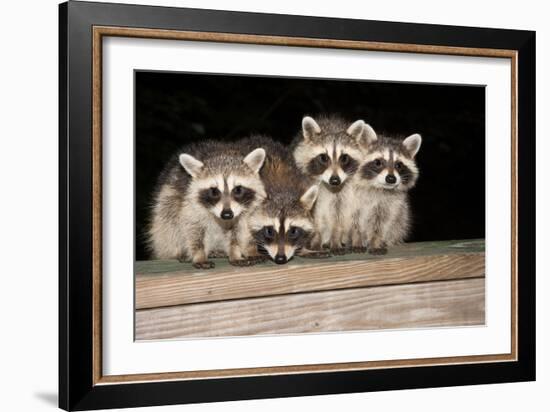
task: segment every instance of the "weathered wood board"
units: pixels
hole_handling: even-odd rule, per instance
[[[195,270],[190,264],[173,261],[136,262],[136,340],[307,333],[427,327],[480,325],[485,323],[485,261],[484,240],[466,240],[407,244],[391,249],[387,256],[379,256],[352,254],[319,260],[296,258],[289,264],[279,266],[269,262],[246,268],[230,266],[226,259],[215,259],[216,269],[208,271]]]
[[[352,254],[319,260],[296,258],[287,265],[278,265],[268,262],[248,268],[230,266],[225,259],[215,259],[217,268],[206,272],[195,269],[188,263],[182,263],[175,261],[160,261],[138,262],[136,266],[136,309],[142,309],[196,303],[317,291],[397,284],[401,284],[476,277],[484,276],[485,268],[484,242],[479,240],[469,241],[427,242],[404,245],[391,249],[389,254],[382,257],[365,254]]]
[[[242,299],[219,302],[194,304],[155,309],[138,310],[136,314],[136,339],[140,340],[203,337],[284,334],[425,327],[478,325],[484,323],[485,293],[485,278],[470,279],[414,284],[359,288],[343,290],[306,293],[249,299]]]

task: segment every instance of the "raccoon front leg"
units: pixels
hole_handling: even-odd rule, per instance
[[[254,263],[254,264],[263,262],[269,259],[266,256],[259,253],[255,244],[256,243],[251,243],[248,247],[246,252],[244,254],[245,259]]]
[[[335,255],[343,255],[346,253],[346,249],[343,247],[342,242],[342,231],[340,227],[333,227],[330,240],[330,252]]]
[[[198,269],[210,269],[215,267],[215,263],[212,261],[207,260],[207,257],[205,252],[204,249],[199,249],[193,254],[192,261],[193,266]]]
[[[229,262],[235,266],[251,266],[264,261],[266,258],[258,253],[255,243],[252,238],[248,225],[242,220],[232,234],[231,240]]]
[[[231,265],[238,266],[252,266],[265,260],[266,258],[256,253],[254,254],[247,254],[245,257],[237,243],[230,245],[230,250],[229,261]]]
[[[321,250],[322,248],[322,242],[321,235],[319,232],[315,232],[310,242],[309,247],[314,250]]]
[[[375,235],[376,236],[372,236],[368,242],[369,247],[368,245],[367,251],[371,254],[376,255],[383,255],[387,253],[387,245],[385,241],[384,241],[382,237]]]
[[[215,263],[207,259],[208,255],[205,249],[204,239],[205,237],[204,229],[195,234],[196,238],[191,241],[190,250],[191,257],[191,261],[194,267],[198,269],[210,269],[215,267]]]
[[[301,249],[298,255],[305,258],[326,258],[332,256],[331,253],[323,248],[323,238],[322,234],[319,230],[315,230],[309,242],[306,242],[306,246]],[[319,227],[320,223],[316,220],[316,227]]]
[[[357,226],[351,229],[350,237],[351,249],[352,253],[364,253],[368,250],[367,249],[364,245],[363,236],[359,228]]]
[[[367,221],[367,250],[370,254],[379,255],[387,254],[387,244],[384,238],[384,228],[387,223],[388,218],[387,213],[382,207],[376,207]]]

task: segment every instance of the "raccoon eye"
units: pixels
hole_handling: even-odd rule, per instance
[[[267,226],[263,228],[264,236],[267,240],[271,240],[274,239],[275,235],[275,231],[273,226]]]
[[[350,159],[349,155],[345,154],[342,154],[340,157],[340,161],[342,165],[344,165],[348,163]]]
[[[238,197],[242,196],[243,192],[243,187],[241,186],[237,186],[233,188],[232,192],[234,196],[238,198]]]
[[[327,164],[329,161],[329,156],[327,154],[323,153],[318,156],[319,161],[323,164]]]
[[[288,233],[288,237],[293,240],[295,240],[299,238],[303,233],[303,231],[301,228],[293,226],[292,225],[289,229]]]
[[[219,189],[213,187],[209,189],[209,196],[214,199],[216,199],[220,197],[221,195],[221,191],[220,193]]]
[[[399,162],[399,161],[395,163],[395,169],[399,171],[401,170],[403,166],[402,162]]]
[[[375,166],[378,167],[382,166],[382,161],[379,159],[375,159],[374,162]]]

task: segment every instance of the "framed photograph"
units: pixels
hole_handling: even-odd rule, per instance
[[[535,380],[535,32],[524,31],[82,2],[60,4],[60,149],[59,400],[61,409],[81,410]]]

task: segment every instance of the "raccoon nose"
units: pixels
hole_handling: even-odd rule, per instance
[[[287,263],[287,259],[285,255],[277,254],[274,259],[275,263],[278,264],[283,264]]]
[[[388,174],[385,179],[387,183],[392,184],[396,183],[397,179],[396,178],[393,174]]]
[[[225,220],[227,220],[232,219],[234,215],[232,211],[233,210],[227,209],[223,209],[221,213],[221,218]]]
[[[329,181],[330,185],[336,186],[340,184],[341,182],[340,178],[338,176],[334,175],[330,177]]]

